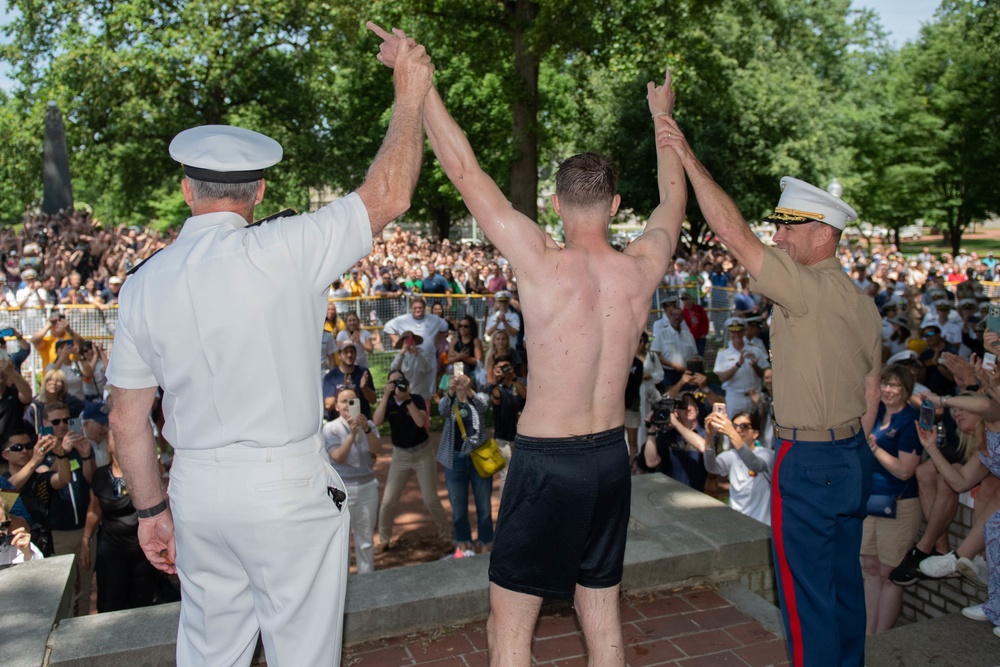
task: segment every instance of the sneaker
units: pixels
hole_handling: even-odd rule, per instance
[[[988,586],[989,578],[989,571],[988,566],[984,559],[980,556],[976,556],[973,560],[964,557],[960,557],[957,562],[956,567],[957,571],[975,584],[983,586]]]
[[[899,565],[890,573],[889,578],[892,582],[900,586],[911,586],[917,583],[919,576],[918,567],[922,561],[930,557],[930,554],[924,552],[914,546],[907,554]]]
[[[983,610],[983,603],[978,605],[970,606],[962,609],[962,615],[972,620],[981,622],[988,620]]]
[[[920,572],[929,577],[934,578],[941,578],[958,576],[956,569],[958,558],[954,551],[948,553],[940,556],[933,556],[922,561],[919,565]]]

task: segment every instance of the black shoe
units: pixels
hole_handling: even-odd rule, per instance
[[[914,585],[921,577],[919,570],[919,563],[932,555],[919,550],[915,545],[907,554],[899,565],[890,573],[889,578],[895,584],[905,587]]]

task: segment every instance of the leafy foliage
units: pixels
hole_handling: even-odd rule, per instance
[[[665,65],[672,68],[678,93],[677,117],[695,151],[751,221],[774,205],[779,177],[787,173],[824,186],[836,175],[865,220],[898,228],[922,217],[943,226],[956,248],[969,223],[999,209],[1000,182],[991,175],[1000,153],[1000,90],[994,67],[1000,55],[1000,7],[990,0],[946,0],[916,42],[894,51],[871,11],[851,9],[850,0],[374,0],[365,6],[343,0],[259,0],[251,4],[212,0],[8,0],[15,12],[0,57],[14,68],[18,88],[0,99],[0,213],[14,223],[26,206],[40,199],[41,131],[45,103],[54,99],[65,113],[76,197],[110,220],[177,224],[186,214],[175,187],[180,171],[165,149],[176,132],[199,123],[236,123],[268,133],[282,143],[287,158],[270,172],[265,215],[286,206],[307,207],[309,188],[327,186],[342,192],[358,186],[381,143],[392,106],[391,74],[375,58],[377,40],[362,27],[365,18],[405,29],[427,45],[438,68],[436,83],[483,165],[520,210],[532,215],[560,160],[585,149],[610,153],[620,165],[623,206],[642,216],[656,206],[655,153],[645,97],[645,81],[661,81]],[[410,217],[430,222],[442,236],[468,212],[428,151]],[[692,243],[707,236],[703,218],[693,196],[688,204]],[[553,223],[553,212],[543,207],[539,218]]]

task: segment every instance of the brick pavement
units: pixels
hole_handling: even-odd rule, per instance
[[[626,645],[626,663],[633,667],[664,665],[680,667],[760,667],[789,664],[784,642],[712,589],[702,587],[623,596],[620,605]],[[442,667],[485,667],[488,663],[486,649],[485,620],[469,624],[345,647],[342,665],[356,667],[402,667],[414,665]],[[535,630],[532,649],[532,664],[559,667],[583,667],[587,662],[581,631],[573,611],[567,604],[545,608]]]

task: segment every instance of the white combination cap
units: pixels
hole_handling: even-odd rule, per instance
[[[847,222],[856,220],[858,216],[857,212],[842,200],[817,187],[806,182],[786,175],[780,182],[782,193],[774,213],[764,217],[762,221],[780,224],[799,224],[815,221],[822,222],[840,230],[846,227]]]
[[[264,169],[280,162],[283,154],[281,145],[276,141],[260,133],[234,126],[218,125],[207,125],[183,130],[170,142],[169,153],[172,158],[183,165],[186,176],[201,181],[227,183],[249,183],[262,178]]]
[[[732,332],[741,331],[746,328],[746,322],[743,318],[735,317],[730,317],[725,320],[723,327]]]

